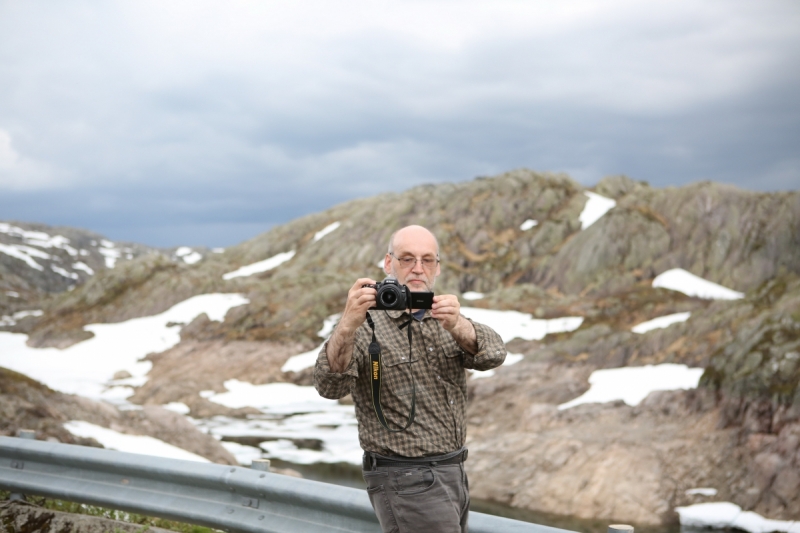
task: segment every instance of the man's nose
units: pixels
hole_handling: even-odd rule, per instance
[[[424,269],[421,260],[416,260],[412,269],[412,272],[417,273],[424,273]]]

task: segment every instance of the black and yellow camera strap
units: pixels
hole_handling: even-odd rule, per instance
[[[415,383],[412,370],[411,376],[412,384],[412,392],[411,407],[408,422],[405,426],[399,429],[391,429],[388,425],[380,403],[381,383],[383,368],[381,357],[381,349],[380,345],[377,341],[375,331],[375,324],[367,311],[366,317],[368,324],[372,330],[372,338],[369,348],[373,406],[377,417],[382,426],[391,432],[398,432],[403,431],[409,427],[413,422],[415,415]],[[409,344],[409,364],[411,361],[411,357],[413,348],[412,343],[412,331],[411,324],[414,320],[412,317],[409,321],[399,326],[401,330],[407,326]],[[411,371],[410,364],[408,369]]]

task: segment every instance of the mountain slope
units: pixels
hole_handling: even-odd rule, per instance
[[[341,311],[347,291],[357,277],[383,278],[379,264],[392,231],[411,223],[428,226],[439,238],[443,271],[435,291],[459,294],[465,306],[522,311],[538,318],[583,317],[579,329],[534,340],[513,339],[507,347],[524,358],[514,366],[500,368],[492,378],[469,380],[470,468],[476,496],[539,511],[654,524],[675,521],[674,506],[698,502],[685,491],[707,483],[720,488],[720,497],[773,518],[800,518],[800,459],[797,453],[800,431],[800,366],[797,355],[800,326],[800,192],[755,193],[709,182],[659,190],[621,176],[606,178],[590,191],[565,176],[521,170],[462,183],[422,186],[403,192],[356,200],[289,222],[236,246],[189,264],[171,252],[145,254],[98,273],[77,288],[42,300],[43,315],[25,317],[30,345],[67,347],[92,335],[82,327],[95,322],[116,322],[159,313],[195,295],[215,292],[242,293],[250,303],[232,308],[221,322],[201,315],[181,328],[181,343],[167,351],[146,357],[153,365],[148,381],[130,399],[144,405],[183,402],[195,417],[246,416],[208,401],[200,392],[225,391],[225,380],[265,383],[275,381],[307,382],[308,374],[279,371],[288,356],[316,347],[323,320]],[[653,393],[637,406],[614,402],[557,409],[590,389],[588,379],[596,370],[666,363],[706,369],[698,390]],[[745,294],[730,300],[715,300],[657,286],[655,279],[677,268]],[[669,326],[637,334],[631,328],[646,321],[678,313],[683,317]]]

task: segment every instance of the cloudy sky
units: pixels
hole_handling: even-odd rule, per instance
[[[622,173],[661,187],[709,179],[761,191],[800,189],[800,3],[795,0],[647,1],[452,0],[152,1],[44,1],[0,0],[0,218],[84,227],[118,240],[130,240],[158,246],[235,244],[280,223],[350,199],[427,183],[468,180],[522,167],[568,173],[579,182],[590,186],[606,175]]]

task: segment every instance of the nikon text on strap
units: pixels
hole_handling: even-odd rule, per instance
[[[383,369],[381,357],[381,349],[380,345],[377,341],[375,333],[375,324],[367,311],[366,318],[368,323],[372,331],[372,338],[369,348],[371,374],[372,394],[373,406],[377,417],[382,426],[391,432],[398,432],[403,431],[409,427],[413,422],[415,415],[415,384],[412,371],[411,377],[412,383],[412,395],[411,406],[408,423],[403,427],[399,429],[393,429],[389,428],[380,403],[381,382]],[[411,362],[412,344],[412,336],[411,325],[413,318],[401,325],[400,328],[408,327],[409,352],[409,363]]]

